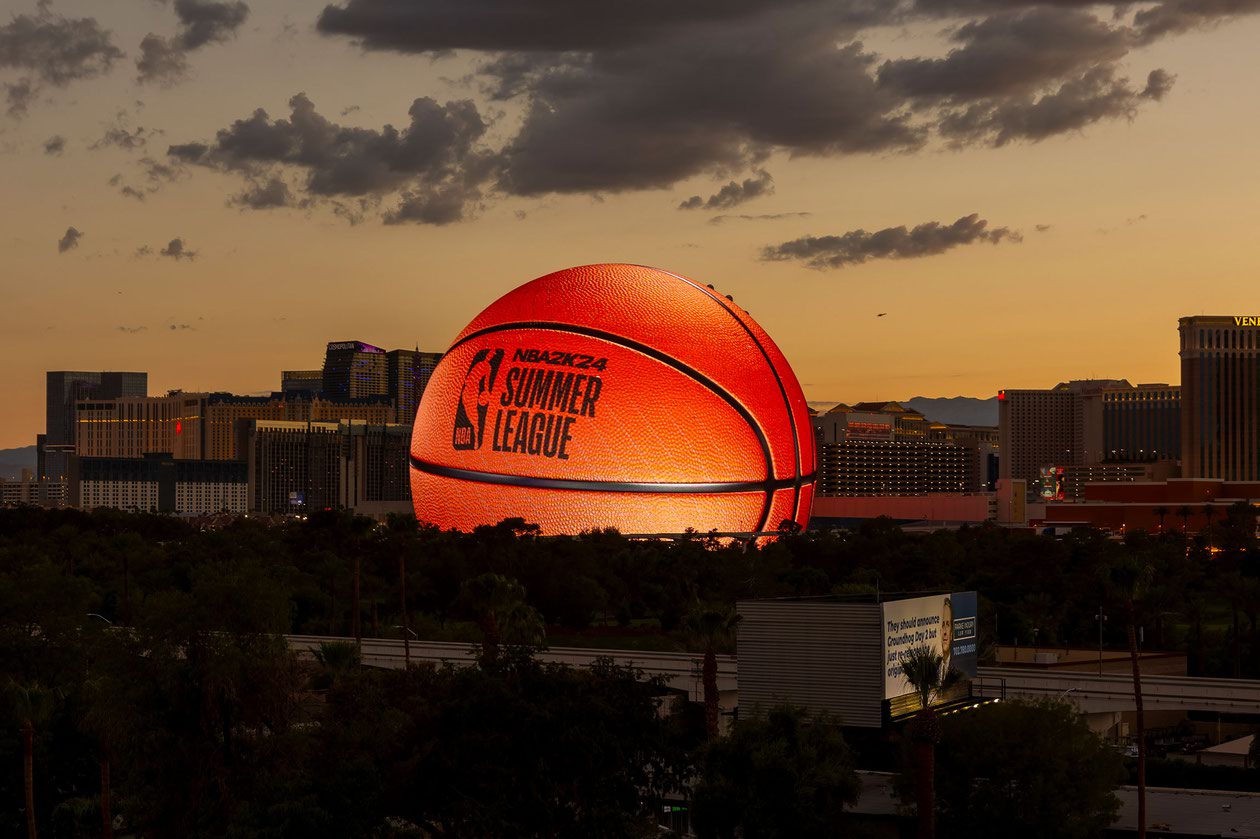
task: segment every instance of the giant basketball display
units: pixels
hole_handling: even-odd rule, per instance
[[[416,415],[411,450],[411,483],[417,518],[443,527],[463,530],[517,516],[540,525],[545,533],[562,534],[611,525],[628,534],[677,533],[685,530],[739,532],[774,530],[785,520],[808,523],[815,473],[813,436],[803,392],[781,351],[752,318],[732,301],[700,283],[660,270],[623,263],[565,269],[522,285],[490,305],[456,337],[426,386]]]

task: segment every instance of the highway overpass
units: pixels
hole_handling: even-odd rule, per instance
[[[1131,676],[1127,673],[1095,673],[1059,670],[1047,671],[1014,667],[980,667],[973,687],[977,695],[988,698],[1027,699],[1060,699],[1073,703],[1085,714],[1118,713],[1135,709]],[[1159,676],[1143,677],[1144,706],[1149,711],[1198,711],[1260,715],[1260,680]],[[636,667],[649,675],[666,677],[669,688],[686,694],[691,701],[703,701],[700,653],[658,652],[552,646],[539,654],[540,660],[582,667],[591,665],[596,658],[605,657],[620,665]],[[411,662],[470,664],[474,657],[474,646],[468,643],[413,640],[410,644]],[[401,668],[404,662],[404,643],[397,639],[364,639],[362,643],[362,661],[370,667]],[[738,706],[737,656],[718,655],[718,686],[724,711]],[[304,656],[311,656],[323,641],[354,642],[351,638],[304,635],[289,635],[289,646]]]
[[[539,660],[587,668],[598,658],[610,658],[618,665],[636,667],[651,676],[665,676],[671,689],[686,693],[692,701],[703,701],[703,688],[701,682],[702,654],[692,653],[610,650],[590,648],[550,647],[538,653]],[[410,645],[411,662],[470,664],[475,657],[474,645],[468,643],[413,640]],[[405,655],[403,640],[363,638],[361,658],[365,665],[388,668],[403,668]],[[737,682],[735,656],[717,655],[718,686],[725,708],[728,698],[733,709]],[[312,656],[322,642],[332,641],[353,643],[354,639],[307,635],[288,635],[289,646],[303,656]]]
[[[1008,667],[979,667],[974,691],[980,696],[1028,699],[1058,698],[1074,703],[1083,713],[1098,713],[1132,711],[1135,707],[1131,674],[1126,672],[1098,673],[1057,670],[1049,671]],[[1252,680],[1167,676],[1143,676],[1142,681],[1144,706],[1147,711],[1202,711],[1226,713],[1260,714],[1260,681]]]

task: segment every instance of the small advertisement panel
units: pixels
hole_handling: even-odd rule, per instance
[[[1040,495],[1043,501],[1063,501],[1065,497],[1065,468],[1060,466],[1042,466],[1040,470],[1041,488]]]
[[[902,671],[900,661],[909,650],[923,646],[939,650],[945,659],[946,667],[955,669],[968,678],[976,677],[977,657],[977,597],[975,591],[929,596],[882,603],[884,631],[883,657],[884,667],[884,698],[889,699],[905,695],[913,692]]]

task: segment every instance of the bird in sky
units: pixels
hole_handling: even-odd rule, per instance
[[[888,313],[886,312],[882,312],[884,313],[878,313],[877,316],[879,318],[885,317]]]

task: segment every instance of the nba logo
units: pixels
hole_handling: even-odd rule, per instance
[[[469,368],[456,409],[452,442],[454,450],[473,450],[481,447],[489,403],[499,368],[505,353],[502,349],[493,350],[483,349],[477,352]]]

